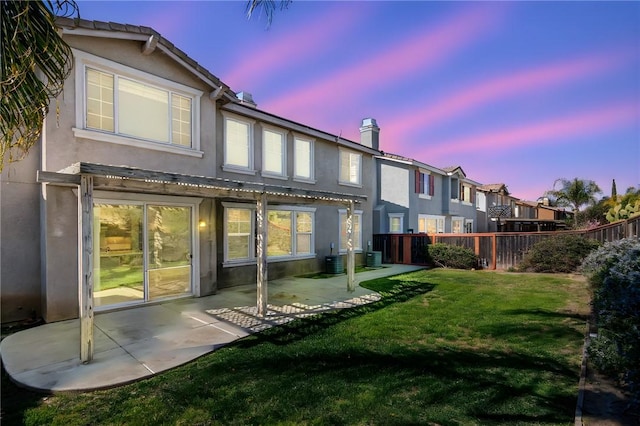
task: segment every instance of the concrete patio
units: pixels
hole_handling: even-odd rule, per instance
[[[218,294],[200,298],[191,298],[117,311],[96,314],[94,322],[94,357],[92,362],[84,364],[79,360],[80,326],[78,319],[47,324],[12,334],[0,342],[0,353],[3,365],[12,380],[22,387],[49,392],[82,391],[112,387],[146,378],[186,363],[245,336],[303,317],[331,310],[357,306],[379,300],[380,295],[356,285],[355,292],[348,292],[345,274],[325,279],[289,278],[269,282],[268,313],[265,317],[257,316],[255,285],[222,289]],[[356,274],[356,283],[422,269],[411,265],[385,265],[386,267]]]

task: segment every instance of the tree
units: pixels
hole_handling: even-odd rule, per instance
[[[611,194],[611,198],[615,204],[616,200],[617,202],[617,191],[615,179],[613,179],[612,184]]]
[[[78,8],[74,0],[54,0],[34,1],[0,0],[1,59],[0,92],[0,132],[2,136],[0,147],[0,172],[6,161],[15,161],[25,156],[31,147],[36,144],[40,136],[44,119],[48,113],[50,101],[62,93],[64,82],[71,72],[73,60],[71,48],[64,42],[55,25],[55,15],[70,17],[78,14]]]
[[[267,19],[267,28],[272,24],[273,15],[277,8],[277,0],[249,0],[247,3],[246,10],[247,18],[251,19],[255,12],[261,9],[264,13]],[[280,0],[280,10],[286,9],[293,0]]]
[[[588,204],[592,205],[596,203],[596,194],[603,193],[594,181],[575,178],[571,180],[561,178],[554,181],[553,189],[546,192],[546,195],[554,197],[558,205],[570,207],[574,213],[578,213],[581,206]]]

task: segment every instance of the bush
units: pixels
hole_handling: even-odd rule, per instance
[[[446,267],[460,269],[473,269],[478,267],[478,258],[472,250],[462,247],[441,243],[437,243],[426,246],[426,255],[428,264],[433,267]]]
[[[522,262],[519,266],[520,271],[535,272],[560,273],[567,273],[576,271],[579,267],[584,259],[589,253],[600,245],[599,242],[577,235],[567,234],[554,236],[544,239],[533,245],[525,255]]]
[[[596,289],[602,285],[606,277],[610,276],[615,266],[615,270],[622,268],[631,271],[633,268],[628,261],[622,261],[634,252],[640,251],[640,241],[632,238],[627,238],[613,242],[609,242],[593,251],[585,258],[580,268],[583,273],[589,277],[591,283]]]
[[[640,399],[640,240],[632,239],[625,239],[606,244],[589,255],[582,264],[581,270],[588,275],[593,288],[593,311],[598,331],[598,337],[594,339],[588,350],[589,355],[593,363],[600,371],[620,378],[626,383],[633,394],[636,404]]]

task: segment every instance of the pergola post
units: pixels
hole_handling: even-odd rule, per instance
[[[94,331],[93,272],[93,177],[81,174],[80,181],[80,190],[78,196],[78,251],[79,303],[80,331],[80,358],[83,363],[88,363],[93,359],[94,351]]]
[[[268,287],[267,282],[268,278],[267,261],[267,217],[267,200],[266,193],[263,192],[259,197],[256,204],[257,218],[257,294],[257,310],[259,316],[265,316],[267,312],[268,294]]]
[[[348,203],[346,218],[347,256],[347,288],[349,292],[355,292],[355,256],[353,244],[353,216],[355,205],[354,201],[352,200]]]

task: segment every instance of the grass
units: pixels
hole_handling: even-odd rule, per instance
[[[244,339],[182,367],[144,381],[111,390],[81,394],[49,396],[45,401],[34,395],[23,397],[20,412],[4,413],[3,420],[19,419],[29,425],[124,424],[277,424],[281,425],[406,424],[471,425],[480,424],[572,424],[576,400],[581,350],[588,306],[587,284],[565,275],[513,274],[475,271],[434,270],[369,281],[363,285],[383,294],[381,302],[304,319]],[[8,409],[4,376],[2,410]]]

